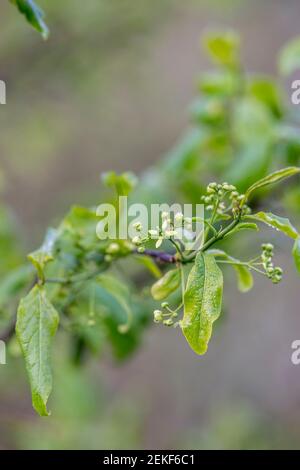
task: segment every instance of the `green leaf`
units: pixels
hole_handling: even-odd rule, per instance
[[[19,306],[17,316],[16,333],[25,359],[26,367],[31,387],[33,408],[42,416],[48,416],[47,406],[47,402],[52,389],[51,354],[51,344],[59,323],[59,317],[57,312],[49,300],[44,287],[36,285],[25,298],[22,299]]]
[[[245,200],[247,200],[251,194],[257,190],[280,181],[296,174],[300,172],[300,168],[296,167],[287,167],[280,170],[274,172],[265,177],[251,185],[246,192],[245,196]]]
[[[66,233],[64,232],[69,232],[67,237],[74,236],[75,246],[83,248],[87,251],[91,251],[99,246],[99,240],[96,233],[97,223],[99,222],[99,218],[96,214],[96,209],[88,208],[80,206],[73,206],[62,222],[59,229],[61,234],[65,237]],[[77,237],[81,241],[78,243]],[[63,243],[64,239],[59,241]]]
[[[292,252],[294,259],[296,267],[299,273],[300,273],[300,237],[298,236],[295,241]]]
[[[135,257],[136,261],[144,265],[153,276],[158,279],[162,276],[162,272],[154,261],[153,259],[148,256],[140,256],[140,255]]]
[[[248,292],[253,286],[253,277],[251,273],[247,267],[242,265],[237,264],[233,264],[233,266],[237,274],[238,283],[238,287],[241,292]]]
[[[187,283],[186,291],[184,295],[184,315],[182,323],[182,330],[191,348],[198,354],[204,354],[207,350],[208,345],[212,332],[212,327],[213,323],[219,316],[221,312],[223,284],[223,277],[222,272],[218,266],[213,255],[198,253],[193,267],[189,275]]]
[[[41,247],[37,250],[29,254],[28,258],[32,263],[36,269],[39,277],[42,280],[44,280],[44,270],[47,263],[53,260],[54,247],[57,240],[58,235],[58,231],[54,229],[49,229],[47,233],[44,241]]]
[[[131,299],[131,294],[127,286],[120,281],[108,275],[102,275],[90,284],[90,288],[86,287],[81,294],[90,300],[91,290],[94,297],[94,307],[95,319],[98,323],[102,323],[104,332],[112,348],[114,356],[119,360],[123,360],[129,356],[136,349],[140,342],[142,332],[145,326],[149,321],[150,317],[149,312],[144,300],[142,305],[134,299]],[[128,309],[131,309],[129,328],[124,328],[128,323]],[[82,308],[77,313],[82,316],[85,312]]]
[[[234,74],[227,70],[224,70],[220,72],[211,72],[203,73],[200,80],[199,85],[199,90],[204,94],[210,95],[225,96],[230,96],[234,95],[237,91],[239,86],[239,82],[238,77]]]
[[[264,140],[248,142],[250,143],[243,145],[241,149],[237,152],[237,156],[224,175],[225,180],[229,181],[236,186],[243,193],[248,187],[259,179],[263,177],[268,173],[270,164],[272,159],[271,147],[268,139]]]
[[[263,102],[259,101],[251,96],[247,96],[237,101],[233,107],[232,124],[232,130],[235,140],[239,143],[247,146],[257,144],[259,142],[269,142],[273,139],[275,131],[275,120],[273,115]]]
[[[8,303],[24,289],[30,282],[33,272],[33,268],[30,266],[21,266],[16,268],[9,273],[1,280],[0,287],[0,308],[2,308]]]
[[[290,222],[289,219],[275,215],[271,213],[266,213],[261,211],[255,214],[246,217],[251,219],[263,222],[268,225],[280,231],[289,237],[293,239],[297,239],[299,235],[297,230],[293,226]]]
[[[257,77],[252,79],[249,85],[249,93],[253,96],[259,101],[269,108],[272,113],[277,117],[281,116],[283,111],[282,106],[282,98],[280,94],[279,90],[276,84],[272,80],[265,77]]]
[[[105,274],[98,276],[96,282],[103,287],[108,294],[113,297],[118,304],[118,309],[125,313],[124,320],[118,325],[118,329],[121,334],[127,332],[131,325],[132,319],[132,310],[131,305],[130,292],[126,284],[115,277]]]
[[[126,172],[118,176],[115,172],[111,171],[102,175],[102,180],[105,185],[111,188],[115,189],[118,196],[128,196],[132,190],[133,190],[137,183],[137,178],[134,174],[130,172]]]
[[[44,13],[40,7],[36,5],[36,3],[32,0],[10,0],[26,18],[29,23],[39,32],[41,33],[43,38],[47,39],[49,35],[49,31],[47,26],[44,21]]]
[[[237,66],[239,62],[238,58],[239,56],[239,37],[232,31],[229,30],[224,32],[212,32],[207,34],[204,38],[204,45],[211,57],[216,63],[224,66],[233,67]]]
[[[284,75],[288,75],[300,69],[300,36],[291,41],[286,45],[284,47],[281,51],[279,57],[279,64],[278,62],[280,72]]]
[[[151,289],[151,294],[155,300],[161,300],[167,297],[179,287],[181,278],[180,269],[173,269],[168,271],[165,275],[154,284]]]
[[[194,101],[190,109],[193,118],[196,123],[200,124],[204,124],[216,126],[221,125],[225,120],[225,107],[221,100],[214,97],[213,98],[209,97],[210,98],[200,98]]]
[[[243,223],[240,223],[224,237],[226,238],[226,236],[230,236],[235,233],[244,230],[253,230],[257,231],[259,230],[257,224],[253,223],[247,223],[241,222]]]

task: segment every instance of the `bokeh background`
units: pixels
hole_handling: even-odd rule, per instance
[[[100,194],[100,173],[109,169],[142,172],[161,158],[175,143],[188,125],[188,107],[194,94],[197,76],[209,66],[200,46],[200,36],[208,28],[235,28],[241,35],[244,61],[248,71],[276,74],[276,53],[288,39],[299,34],[300,4],[298,0],[219,0],[88,0],[82,6],[82,0],[41,0],[52,34],[47,42],[42,41],[8,2],[1,4],[0,78],[7,82],[7,105],[0,108],[0,159],[2,200],[12,208],[24,249],[30,250],[40,243],[47,225],[58,220],[72,203],[95,204]],[[52,417],[44,419],[37,417],[31,407],[29,392],[22,361],[10,357],[7,366],[0,366],[0,448],[101,449],[127,448],[160,449],[185,448],[300,448],[300,366],[291,365],[291,341],[300,339],[299,280],[289,262],[281,255],[281,261],[288,273],[281,284],[274,287],[263,281],[246,295],[239,294],[229,272],[226,278],[225,316],[211,342],[208,354],[200,358],[195,356],[177,330],[153,327],[145,334],[142,346],[133,358],[121,366],[108,359],[104,361],[94,359],[79,372],[66,361],[62,345],[55,350],[55,385],[51,403]]]

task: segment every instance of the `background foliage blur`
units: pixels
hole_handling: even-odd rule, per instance
[[[197,75],[209,66],[199,47],[199,37],[207,27],[233,27],[240,31],[247,70],[275,74],[277,50],[289,39],[299,33],[298,21],[300,6],[296,0],[235,1],[119,0],[91,0],[84,5],[78,0],[40,2],[47,12],[51,35],[46,43],[30,28],[8,3],[3,3],[1,19],[0,73],[8,88],[8,105],[1,107],[0,169],[3,174],[3,199],[12,209],[10,225],[17,224],[24,249],[29,250],[39,244],[49,220],[57,220],[74,201],[93,205],[100,195],[99,173],[108,169],[142,171],[161,157],[177,140],[188,123],[188,107],[194,92]],[[156,328],[148,332],[137,355],[123,366],[114,365],[109,358],[100,364],[95,360],[79,373],[65,361],[63,351],[69,345],[61,344],[55,348],[55,385],[51,408],[54,415],[47,420],[36,417],[32,410],[23,365],[14,355],[14,344],[9,344],[10,354],[7,366],[0,366],[0,448],[184,448],[299,448],[299,371],[290,361],[290,344],[300,333],[297,288],[298,281],[283,255],[281,263],[290,270],[281,286],[272,287],[271,296],[264,296],[264,281],[245,297],[238,294],[233,281],[227,277],[226,316],[216,333],[207,355],[202,358],[194,356],[176,331]],[[14,242],[5,223],[6,236],[1,238],[0,254],[9,252]],[[9,257],[8,266],[1,265],[1,271],[18,261]]]

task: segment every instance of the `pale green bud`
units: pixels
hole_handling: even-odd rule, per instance
[[[162,311],[160,310],[154,310],[153,314],[154,316],[154,321],[157,323],[161,322],[163,319]]]
[[[142,242],[140,237],[139,236],[135,236],[132,240],[132,243],[136,245],[140,245]]]
[[[118,244],[116,243],[112,243],[107,247],[106,252],[106,253],[110,254],[114,254],[118,252],[120,248]]]

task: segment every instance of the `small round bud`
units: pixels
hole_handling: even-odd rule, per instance
[[[172,237],[176,235],[176,231],[172,230],[166,230],[165,232],[165,236],[169,238],[170,237]]]
[[[161,303],[161,305],[162,308],[166,308],[170,305],[169,304],[168,302],[165,302]]]
[[[207,190],[207,194],[211,194],[211,195],[215,193],[215,189],[209,186],[208,185],[206,192]]]
[[[154,316],[154,322],[158,323],[162,321],[163,319],[162,311],[160,310],[154,310],[153,314]]]
[[[158,230],[151,229],[149,230],[148,231],[148,235],[149,233],[150,237],[153,237],[158,236]]]
[[[176,213],[174,218],[175,222],[182,222],[183,218],[183,214],[181,212],[177,212],[179,213]]]
[[[135,236],[132,240],[132,243],[136,245],[140,245],[142,242],[140,237],[139,236]]]
[[[163,211],[161,215],[163,220],[168,218],[169,217],[169,213],[167,211]]]
[[[120,248],[118,244],[116,243],[112,243],[107,247],[106,252],[106,253],[110,254],[114,254],[118,252]]]
[[[137,231],[141,231],[142,230],[142,226],[141,222],[137,222],[133,224],[133,229],[134,227]]]
[[[145,247],[141,246],[140,247],[139,246],[137,250],[138,252],[139,253],[144,253],[145,251]]]
[[[272,251],[274,248],[273,244],[269,243],[268,242],[265,246],[265,249],[268,251]]]
[[[274,269],[276,275],[281,276],[282,276],[283,272],[283,271],[280,267],[276,267],[275,270]]]
[[[104,256],[104,258],[105,262],[111,262],[112,260],[112,256],[108,254]]]
[[[174,323],[172,319],[166,319],[168,320],[164,320],[163,323],[164,325],[169,326],[173,326]]]

